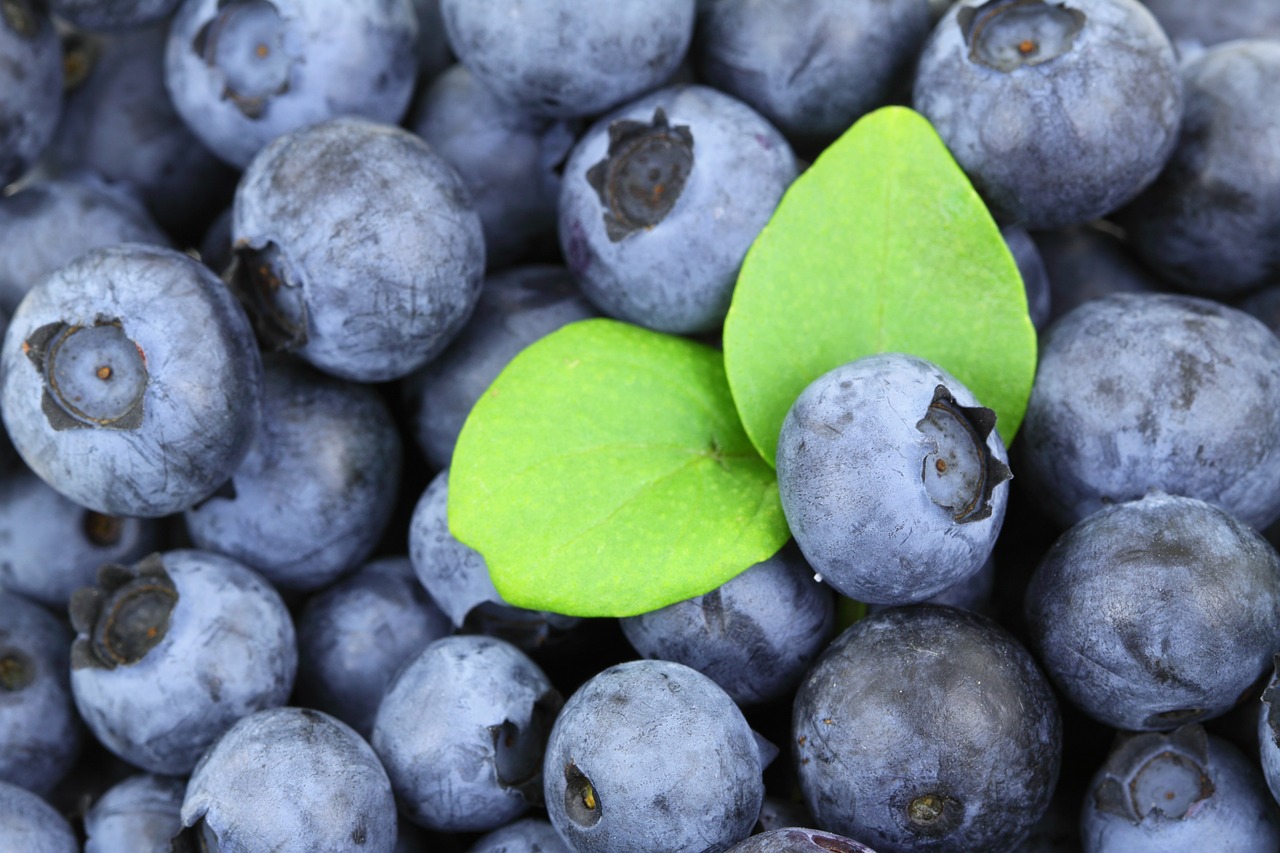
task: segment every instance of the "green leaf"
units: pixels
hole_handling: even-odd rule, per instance
[[[450,472],[449,525],[455,537],[483,554],[498,592],[512,605],[582,616],[623,616],[645,612],[710,591],[752,565],[773,555],[789,538],[772,469],[756,452],[738,420],[719,352],[700,344],[612,320],[596,319],[569,324],[527,348],[508,365],[471,412],[455,448]]]
[[[1024,286],[1009,251],[987,209],[928,121],[908,108],[887,107],[866,115],[825,151],[790,188],[744,259],[725,326],[723,342],[728,379],[745,428],[762,455],[773,465],[778,434],[788,409],[808,384],[830,369],[875,352],[900,351],[928,359],[952,373],[998,416],[997,427],[1006,444],[1011,441],[1024,414],[1035,370],[1036,335],[1028,315]]]

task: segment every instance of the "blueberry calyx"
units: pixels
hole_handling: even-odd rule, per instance
[[[307,342],[307,310],[301,287],[296,282],[287,258],[275,243],[269,241],[259,249],[242,240],[235,246],[232,264],[226,275],[228,285],[237,296],[250,318],[262,346],[269,351],[287,351],[302,348]]]
[[[21,36],[28,38],[34,38],[40,30],[39,19],[32,8],[30,0],[0,0],[0,14],[9,28]]]
[[[132,567],[110,564],[100,568],[97,586],[81,588],[72,595],[70,613],[73,626],[79,634],[72,647],[72,669],[93,668],[107,669],[137,663],[166,636],[172,612],[178,601],[178,593],[158,554],[152,554]]]
[[[914,835],[932,838],[942,837],[963,823],[964,809],[963,804],[955,798],[936,791],[931,791],[913,796],[903,806],[902,811],[906,818],[905,825]]]
[[[123,519],[119,517],[97,512],[92,510],[85,510],[82,520],[82,528],[88,541],[98,547],[110,547],[119,543],[123,534]]]
[[[118,430],[136,430],[143,421],[145,393],[149,380],[145,356],[140,347],[126,335],[119,319],[99,319],[93,325],[85,326],[56,322],[39,327],[23,344],[24,352],[41,374],[45,385],[40,407],[53,430],[99,427]]]
[[[1001,72],[1011,72],[1021,67],[1042,64],[1070,52],[1076,38],[1087,20],[1084,13],[1060,3],[1054,4],[1039,0],[992,0],[980,6],[963,8],[958,13],[957,18],[972,61]]]
[[[1144,733],[1131,736],[1114,749],[1102,769],[1105,778],[1094,790],[1095,803],[1099,811],[1122,817],[1138,826],[1146,817],[1159,813],[1170,819],[1181,819],[1191,813],[1197,804],[1211,796],[1216,788],[1205,770],[1208,760],[1208,737],[1200,725],[1188,725],[1169,733]]]
[[[564,798],[565,811],[570,820],[582,827],[590,827],[596,825],[602,817],[602,804],[594,786],[587,776],[580,771],[575,764],[569,763],[564,766],[564,774],[567,783]]]
[[[16,649],[0,649],[0,692],[7,693],[15,693],[29,686],[35,680],[35,667],[29,657],[21,651]]]
[[[606,157],[586,171],[586,178],[606,209],[603,216],[607,236],[614,243],[637,231],[650,229],[664,219],[679,198],[694,164],[692,133],[687,125],[670,125],[664,110],[658,106],[650,123],[626,119],[614,121],[608,127],[609,144]]]
[[[1012,477],[1009,467],[991,452],[987,440],[996,423],[995,413],[986,407],[967,407],[959,405],[944,385],[938,385],[925,415],[915,426],[933,443],[934,449],[926,455],[922,463],[922,480],[931,499],[936,505],[949,512],[958,524],[987,519],[992,513],[991,498],[994,488]]]
[[[207,66],[220,72],[223,78],[222,98],[231,101],[247,119],[256,119],[262,116],[270,99],[288,91],[292,61],[283,49],[283,21],[277,8],[266,0],[219,0],[217,15],[198,30],[192,45],[193,51],[204,60]]]
[[[62,49],[63,85],[65,93],[78,89],[97,65],[102,45],[101,41],[76,31],[63,33],[61,41]]]

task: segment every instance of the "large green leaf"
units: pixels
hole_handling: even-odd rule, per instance
[[[724,330],[725,363],[732,392],[748,434],[765,459],[773,463],[779,429],[790,406],[809,383],[830,369],[875,352],[900,351],[929,359],[954,374],[998,417],[997,428],[1006,443],[1010,442],[1024,414],[1035,370],[1036,336],[1028,315],[1024,286],[1011,255],[987,209],[926,118],[906,108],[888,107],[865,116],[825,151],[789,189],[743,262]]]
[[[452,534],[485,556],[494,584],[505,600],[519,606],[581,616],[623,616],[644,612],[710,591],[748,567],[773,555],[789,538],[772,468],[761,459],[744,432],[729,392],[720,353],[700,344],[612,320],[598,319],[569,324],[527,348],[510,363],[470,413],[452,457],[448,512]]]

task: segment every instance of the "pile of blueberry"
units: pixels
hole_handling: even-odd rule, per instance
[[[819,853],[823,851],[1280,851],[1280,289],[1280,3],[1255,0],[0,0],[0,413],[0,850],[18,853],[192,851]],[[798,174],[861,116],[884,104],[910,105],[932,123],[995,217],[1022,273],[1041,356],[1023,427],[1006,449],[991,411],[945,368],[908,353],[880,353],[831,369],[798,397],[778,436],[777,483],[793,542],[713,592],[651,612],[613,620],[515,608],[495,591],[482,556],[450,535],[447,513],[450,456],[472,405],[520,350],[569,323],[601,315],[716,345],[743,257]]]

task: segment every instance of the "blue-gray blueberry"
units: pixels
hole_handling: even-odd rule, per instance
[[[573,853],[556,832],[553,826],[545,818],[527,817],[512,822],[481,837],[468,849],[466,853]]]
[[[1267,785],[1274,799],[1280,802],[1280,700],[1280,656],[1273,663],[1272,675],[1262,695],[1258,718],[1258,734],[1260,762]]]
[[[233,236],[238,265],[230,280],[251,313],[264,346],[294,352],[322,370],[353,381],[370,382],[400,378],[437,356],[467,322],[479,294],[484,268],[483,227],[459,175],[419,137],[401,128],[348,116],[287,134],[270,144],[253,161],[240,180],[234,203]]]
[[[1025,600],[1030,636],[1045,668],[1065,697],[1098,721],[1126,730],[1166,730],[1219,716],[1234,706],[1266,672],[1280,646],[1280,555],[1259,533],[1220,509],[1199,500],[1153,492],[1142,499],[1105,508],[1072,527],[1054,543],[1032,575]]]
[[[6,186],[24,175],[42,154],[52,139],[61,113],[64,79],[60,39],[43,0],[9,0],[0,5],[0,187]]]
[[[183,777],[136,774],[125,779],[113,786],[96,801],[84,816],[85,840],[84,853],[171,853],[171,840],[183,829],[180,813],[187,782]]]
[[[838,367],[815,379],[799,396],[784,418],[777,446],[778,485],[783,509],[795,540],[811,566],[841,594],[867,603],[902,604],[922,601],[978,572],[990,555],[1004,518],[1010,476],[1004,444],[995,430],[995,413],[983,407],[957,378],[922,358],[898,353],[880,353]]]
[[[716,330],[725,319],[742,259],[798,172],[791,146],[769,122],[743,102],[704,85],[676,85],[640,97],[594,123],[576,144],[565,167],[559,202],[559,239],[568,266],[589,299],[608,315],[664,332],[687,333]]]
[[[764,794],[761,759],[755,736],[731,698],[713,680],[680,663],[641,659],[611,666],[589,679],[568,699],[550,735],[543,772],[546,805],[551,822],[574,853],[696,853],[726,849],[749,835],[759,813]]]
[[[876,853],[871,848],[853,839],[820,830],[797,827],[784,827],[756,834],[729,848],[725,853]]]
[[[156,517],[179,512],[207,497],[225,483],[248,450],[258,423],[262,364],[248,319],[224,284],[203,265],[184,254],[161,247],[125,244],[91,250],[44,279],[25,296],[9,325],[0,362],[0,404],[8,434],[27,465],[54,488],[80,505],[111,515]]]
[[[1084,303],[1051,325],[1041,340],[1039,362],[1019,440],[1018,469],[1031,494],[1057,523],[1066,528],[1109,504],[1138,499],[1152,488],[1214,502],[1248,524],[1263,528],[1280,517],[1280,411],[1272,399],[1280,385],[1280,341],[1264,324],[1242,311],[1208,300],[1184,295],[1119,293]]]
[[[228,557],[194,550],[178,550],[152,555],[130,567],[111,565],[102,568],[97,586],[79,589],[71,601],[72,622],[78,633],[71,650],[71,681],[73,696],[82,718],[104,746],[130,763],[154,773],[173,775],[189,773],[209,745],[240,719],[258,710],[283,705],[292,691],[297,667],[296,639],[292,619],[278,593],[263,578]]]
[[[798,689],[793,706],[792,747],[801,790],[820,827],[866,842],[882,853],[920,850],[963,851],[1007,849],[1017,844],[1048,806],[1057,780],[1062,748],[1061,720],[1053,692],[1028,651],[994,621],[965,611],[930,605],[889,609],[856,622],[830,645]]]
[[[48,0],[49,9],[57,16],[79,29],[105,32],[134,30],[163,21],[177,8],[179,0]]]
[[[259,150],[278,136],[343,115],[360,116],[379,122],[398,123],[409,104],[417,72],[416,54],[417,20],[409,0],[184,0],[170,23],[165,60],[165,81],[177,111],[209,149],[234,166],[245,168]]]
[[[291,357],[279,355],[264,359],[262,417],[248,452],[224,488],[184,513],[187,528],[195,547],[225,554],[258,571],[279,589],[310,591],[327,585],[355,568],[372,553],[389,522],[397,499],[403,456],[400,436],[389,408],[374,388],[330,377]]]
[[[80,845],[68,821],[46,801],[36,794],[24,788],[0,780],[0,849],[16,851],[23,853],[79,853]]]
[[[1001,223],[1040,229],[1085,222],[1116,210],[1154,180],[1174,149],[1183,108],[1175,51],[1155,19],[1138,0],[958,0],[936,25],[921,55],[913,87],[913,106],[929,119]]]
[[[1143,733],[1120,739],[1090,783],[1079,818],[1084,853],[1199,853],[1203,851],[1272,851],[1280,849],[1280,811],[1270,796],[1257,766],[1227,740],[1206,733],[1199,725],[1188,725],[1167,734]]]
[[[676,70],[688,51],[694,28],[696,0],[650,0],[644,3],[583,4],[580,0],[543,0],[535,5],[518,0],[441,0],[440,6],[449,43],[459,60],[502,100],[528,112],[559,118],[595,115],[616,106],[664,83]]]
[[[312,853],[316,851],[358,851],[362,853],[393,853],[398,836],[395,800],[387,774],[368,743],[347,725],[324,713],[310,709],[281,707],[262,710],[241,719],[202,756],[189,779],[181,809],[184,839],[190,839],[194,849],[233,853]]]
[[[1104,222],[1037,232],[1032,236],[1049,282],[1050,323],[1084,302],[1116,292],[1160,292],[1169,289],[1134,257],[1116,228]],[[1036,328],[1043,334],[1047,325]]]
[[[1201,0],[1142,0],[1184,56],[1196,48],[1201,48],[1236,39],[1266,38],[1280,39],[1280,7],[1271,0],[1222,0],[1208,4]]]

